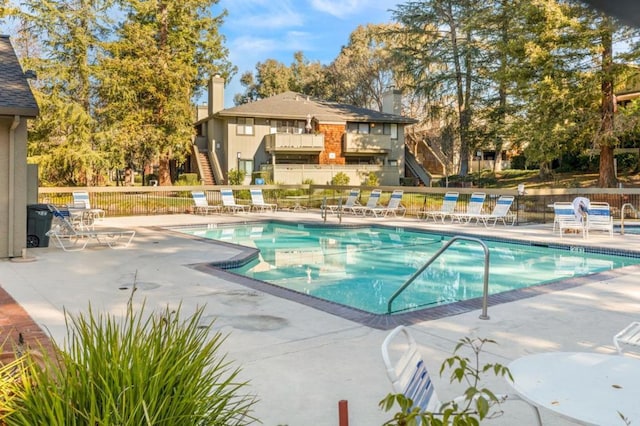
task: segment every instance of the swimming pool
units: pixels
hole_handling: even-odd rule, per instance
[[[299,293],[373,314],[386,314],[389,298],[412,274],[429,260],[452,236],[421,231],[379,226],[338,227],[266,222],[216,227],[209,226],[172,229],[187,234],[237,244],[257,249],[243,264],[229,270],[235,273]],[[584,276],[640,263],[640,258],[587,252],[584,247],[553,247],[522,243],[484,240],[490,251],[489,293],[493,295],[576,277]],[[482,246],[466,241],[457,241],[448,249],[411,285],[393,303],[394,314],[476,299],[483,296],[484,252]]]

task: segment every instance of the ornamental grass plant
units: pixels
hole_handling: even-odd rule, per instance
[[[56,347],[56,356],[45,356],[43,369],[36,363],[29,363],[31,380],[25,381],[13,389],[13,395],[4,420],[7,426],[23,425],[118,425],[122,426],[159,425],[246,425],[256,420],[250,414],[257,398],[245,392],[249,383],[238,380],[240,369],[233,366],[220,349],[227,336],[212,331],[212,324],[202,325],[202,307],[185,319],[181,319],[180,310],[168,309],[146,315],[144,305],[136,312],[129,303],[125,317],[97,313],[90,307],[87,313],[75,315],[67,314],[67,340],[64,348]]]

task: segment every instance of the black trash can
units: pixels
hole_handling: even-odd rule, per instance
[[[52,221],[53,215],[47,204],[31,204],[27,206],[27,248],[40,247],[48,247],[49,243],[49,238],[46,234],[50,230]]]

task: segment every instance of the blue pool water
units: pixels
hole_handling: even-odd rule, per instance
[[[230,269],[235,273],[374,314],[386,313],[389,297],[419,268],[451,237],[439,234],[378,227],[346,228],[293,225],[278,223],[260,223],[213,228],[184,228],[177,231],[206,238],[229,242],[259,249],[259,256],[240,268]],[[586,275],[640,263],[639,258],[585,252],[581,248],[573,250],[485,240],[490,254],[489,294],[494,294],[572,277]],[[484,249],[475,242],[461,240],[456,242],[447,250],[393,302],[393,312],[402,312],[482,297],[484,270]]]

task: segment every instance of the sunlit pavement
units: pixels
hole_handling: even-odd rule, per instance
[[[161,230],[160,226],[247,221],[274,218],[296,222],[323,220],[317,211],[200,216],[178,215],[107,218],[97,226],[135,228],[137,234],[131,246],[120,250],[92,245],[80,252],[65,252],[55,247],[28,249],[27,255],[33,262],[0,261],[0,285],[60,344],[65,338],[64,311],[77,312],[91,308],[121,315],[130,296],[139,307],[144,301],[147,309],[180,306],[185,315],[203,305],[206,318],[215,320],[214,329],[230,335],[222,347],[242,370],[242,378],[250,381],[250,391],[260,398],[254,413],[266,426],[333,426],[338,424],[338,401],[348,400],[350,426],[379,425],[393,416],[378,409],[378,402],[391,390],[381,360],[380,345],[388,332],[367,327],[315,309],[236,284],[233,280],[196,271],[191,265],[234,257],[238,250],[206,243]],[[480,310],[409,326],[418,342],[442,400],[456,396],[464,389],[463,385],[450,385],[448,376],[438,377],[441,361],[451,355],[457,340],[465,336],[491,338],[499,343],[486,348],[481,361],[507,363],[526,354],[548,351],[590,351],[613,354],[612,336],[631,321],[640,318],[640,267],[634,266],[574,288],[489,307],[489,320],[479,319]],[[429,223],[413,218],[357,218],[344,216],[342,223],[365,223],[417,227],[476,235],[497,235],[544,242],[559,242],[559,235],[552,235],[551,224],[494,228],[472,225]],[[579,246],[587,244],[618,249],[640,250],[640,235],[616,235],[612,238],[599,233],[585,240],[576,235],[568,235],[561,241]],[[503,406],[504,416],[486,423],[492,425],[534,425],[526,404],[514,402]],[[509,393],[510,388],[503,378],[489,378],[484,384],[496,393]],[[573,424],[547,411],[542,411],[544,425],[568,425]],[[326,223],[338,223],[337,216],[329,216]],[[132,297],[131,290],[135,282],[137,290]]]

